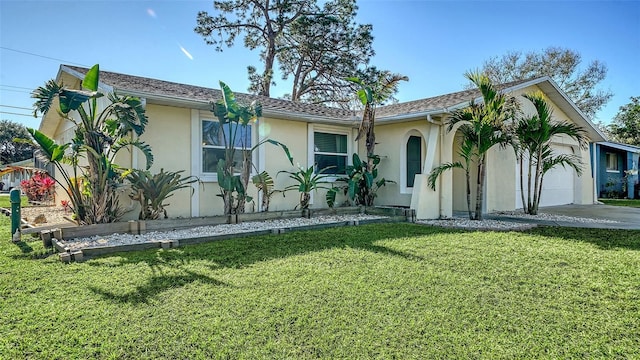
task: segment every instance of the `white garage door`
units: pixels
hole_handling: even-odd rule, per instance
[[[570,204],[574,203],[574,186],[575,172],[572,168],[559,165],[545,174],[540,204],[541,207],[559,205]],[[516,196],[516,208],[523,208],[520,192],[519,171],[519,165],[516,168],[517,191]],[[567,146],[551,145],[555,154],[573,154],[571,147]],[[527,175],[525,172],[524,177],[525,195],[526,197],[526,187]]]

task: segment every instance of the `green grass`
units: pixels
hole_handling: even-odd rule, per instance
[[[11,208],[11,204],[9,195],[4,195],[0,196],[0,208],[5,208],[9,209]],[[28,200],[26,196],[21,196],[21,205],[22,207],[27,206],[29,206]]]
[[[618,206],[639,207],[640,209],[640,200],[638,199],[597,199],[601,202],[608,205]]]
[[[0,353],[2,358],[106,358],[113,359],[202,358],[331,358],[357,359],[362,358],[636,358],[640,357],[640,235],[639,231],[543,228],[526,232],[464,232],[404,224],[373,225],[230,240],[175,249],[126,253],[65,265],[54,257],[33,256],[45,252],[37,241],[16,245],[9,243],[8,218],[2,217],[0,224]]]

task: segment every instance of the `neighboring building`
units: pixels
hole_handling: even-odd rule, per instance
[[[612,142],[599,142],[592,145],[594,149],[594,161],[592,165],[596,180],[597,196],[601,198],[624,198],[635,199],[640,198],[639,190],[640,190],[638,174],[638,163],[640,156],[640,147]]]
[[[5,165],[0,168],[0,180],[3,184],[0,190],[4,191],[8,191],[14,188],[19,188],[21,181],[29,179],[33,173],[34,161],[33,159],[27,159],[21,161]]]
[[[397,182],[380,189],[376,204],[416,208],[418,218],[450,217],[454,211],[466,210],[465,172],[456,170],[442,174],[434,192],[426,187],[426,179],[429,172],[438,165],[457,160],[456,131],[447,132],[444,125],[451,110],[467,106],[470,100],[481,98],[478,90],[466,90],[460,92],[414,101],[379,107],[376,114],[376,152],[382,160],[379,166],[379,176]],[[100,75],[100,89],[105,92],[114,91],[143,98],[149,122],[142,139],[152,146],[155,160],[152,170],[186,170],[186,174],[198,176],[204,183],[180,191],[171,198],[170,216],[201,216],[222,214],[223,208],[216,181],[215,162],[221,146],[207,135],[210,128],[217,126],[208,104],[220,98],[219,90],[103,71]],[[263,106],[263,117],[251,127],[251,141],[254,145],[259,141],[268,138],[282,142],[288,146],[295,161],[304,166],[316,163],[338,165],[338,170],[350,163],[352,152],[365,153],[364,141],[354,141],[361,115],[344,110],[244,94],[235,94],[240,102],[259,101]],[[488,153],[485,212],[521,209],[517,166],[513,150],[494,148]],[[554,110],[555,119],[570,121],[584,128],[590,141],[605,141],[603,135],[577,108],[549,77],[515,82],[502,85],[502,90],[516,97],[531,91],[543,91]],[[594,204],[594,180],[589,168],[579,177],[570,169],[559,168],[546,174],[541,206],[565,204]],[[278,147],[264,145],[255,152],[254,162],[259,171],[267,170],[275,179],[276,188],[281,189],[292,183],[286,176],[275,176],[279,170],[294,170]],[[73,136],[73,123],[63,119],[54,111],[50,111],[42,120],[39,130],[60,142],[68,142]],[[79,88],[86,68],[62,65],[56,79],[71,88]],[[558,138],[553,146],[557,151],[579,155],[586,167],[590,166],[589,149],[582,149],[573,140]],[[275,195],[271,201],[270,210],[294,209],[298,197]],[[123,166],[137,167],[143,160],[142,155],[135,152],[128,157],[119,159]],[[326,207],[324,192],[312,196],[312,208]],[[533,106],[521,97],[524,112],[534,112]],[[258,212],[258,202],[248,208]],[[253,187],[250,192],[255,195],[256,191]]]

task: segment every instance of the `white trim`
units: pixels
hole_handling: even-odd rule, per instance
[[[352,165],[351,156],[354,152],[352,141],[353,137],[353,130],[349,127],[343,127],[323,125],[308,123],[307,130],[307,168],[315,163],[315,149],[314,132],[319,132],[342,135],[347,135],[347,145],[346,156],[347,158],[346,165]],[[338,175],[325,178],[326,181],[331,182],[335,182],[342,174],[336,174]],[[314,205],[314,192],[311,193],[309,204]]]
[[[199,110],[191,109],[191,174],[194,175],[199,176],[200,174],[201,152],[199,136],[199,132],[201,124]],[[193,192],[191,199],[191,216],[195,217],[199,216],[200,192],[200,181],[199,181],[191,185]]]
[[[308,142],[307,163],[307,167],[313,165],[315,162],[315,148],[314,133],[318,132],[341,135],[347,136],[346,165],[352,165],[351,156],[354,152],[352,141],[352,129],[345,127],[341,127],[321,125],[310,123],[308,125]],[[338,177],[346,174],[336,174],[336,176],[328,177],[326,180],[331,182],[336,181]]]
[[[402,140],[399,145],[400,145],[400,194],[413,194],[413,187],[407,187],[407,144],[410,137],[413,136],[419,137],[421,141],[420,156],[421,160],[424,160],[426,157],[425,149],[426,151],[426,140],[424,134],[420,131],[414,128],[412,128],[403,134]]]

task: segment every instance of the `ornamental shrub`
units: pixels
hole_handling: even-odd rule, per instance
[[[27,197],[29,201],[38,201],[40,202],[49,201],[52,199],[55,188],[55,181],[50,177],[44,173],[36,173],[29,179],[21,181],[20,185],[23,192]]]

